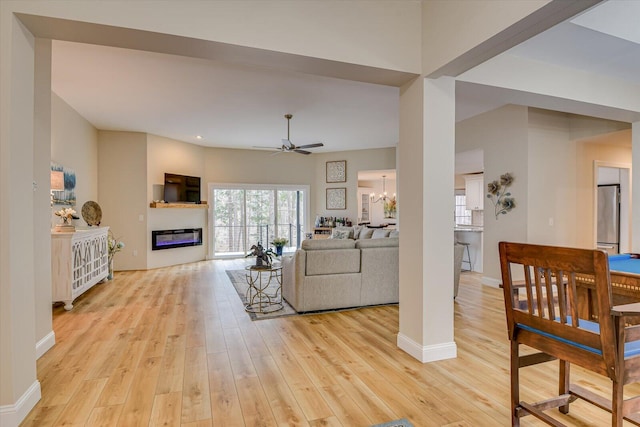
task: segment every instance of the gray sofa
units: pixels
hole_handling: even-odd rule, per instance
[[[283,258],[282,296],[297,312],[303,312],[392,303],[397,303],[399,299],[399,237],[372,238],[368,237],[359,240],[347,239],[305,240],[293,256]],[[454,298],[458,296],[458,291],[464,246],[456,243],[454,247]]]
[[[305,240],[293,256],[284,258],[282,263],[283,267],[282,295],[296,311],[301,312],[353,307],[398,302],[399,275],[398,268],[398,254],[399,238],[382,238],[354,240],[348,239]]]

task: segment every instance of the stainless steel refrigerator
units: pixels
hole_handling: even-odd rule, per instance
[[[611,185],[598,185],[597,215],[597,248],[606,250],[609,253],[615,254],[619,253],[620,229],[620,187],[618,183]]]

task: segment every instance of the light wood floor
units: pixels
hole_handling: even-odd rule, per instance
[[[230,261],[211,261],[141,272],[117,272],[113,281],[98,285],[77,300],[72,311],[66,313],[60,305],[53,308],[56,345],[38,360],[38,375],[42,388],[42,398],[22,426],[200,426],[366,426],[406,417],[416,426],[509,426],[508,350],[501,292],[481,285],[472,273],[463,274],[455,309],[455,338],[458,348],[458,358],[423,365],[397,348],[398,306],[387,306],[325,314],[289,317],[251,322],[224,271],[243,268],[245,261]],[[538,399],[556,391],[557,363],[526,369],[523,379],[522,399]],[[578,401],[564,420],[571,426],[609,426],[608,414]],[[578,382],[608,391],[608,381],[574,369]],[[537,421],[527,416],[523,426],[539,425]]]

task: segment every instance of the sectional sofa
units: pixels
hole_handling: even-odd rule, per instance
[[[342,230],[335,230],[333,237],[342,237],[322,240],[305,240],[293,256],[283,257],[282,296],[297,312],[304,312],[394,303],[399,302],[399,237],[398,233],[386,231],[364,229],[364,233],[347,229],[346,235]],[[463,250],[463,245],[454,244],[454,298],[457,297]]]
[[[350,238],[317,240],[305,240],[293,256],[283,258],[282,296],[298,312],[345,308],[398,302],[399,276],[398,258],[399,238],[395,237],[369,238],[355,240]]]

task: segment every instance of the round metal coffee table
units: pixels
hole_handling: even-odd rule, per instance
[[[245,306],[245,311],[256,313],[269,313],[283,309],[281,288],[282,284],[282,269],[281,265],[268,267],[261,267],[249,266],[245,267],[246,273],[246,279],[249,286],[246,295],[247,304]]]

